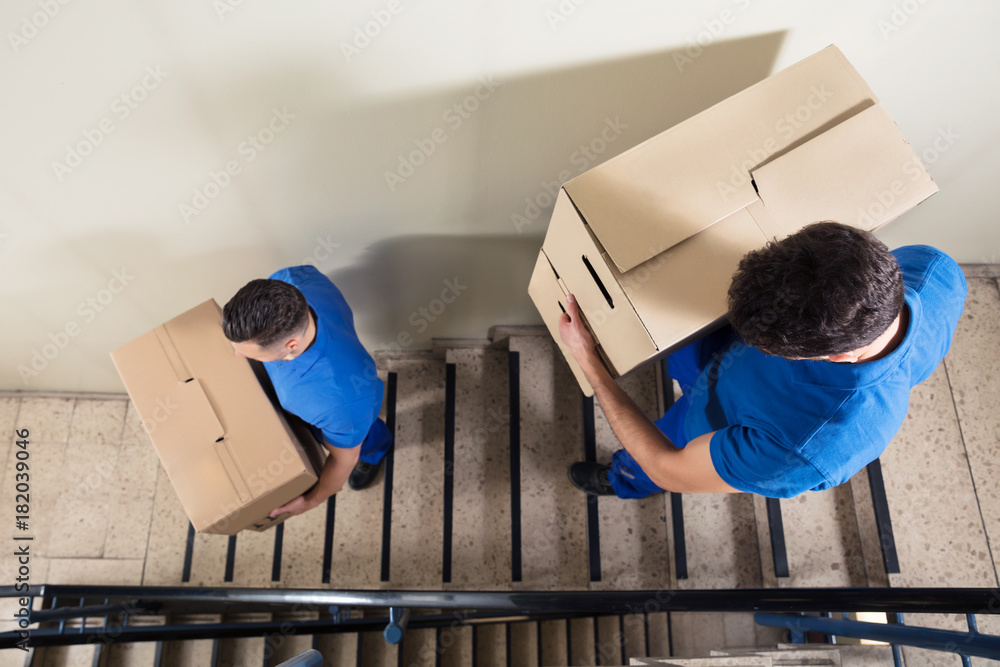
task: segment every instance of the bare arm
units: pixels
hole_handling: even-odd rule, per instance
[[[299,496],[282,506],[272,511],[269,516],[275,517],[287,512],[293,516],[309,510],[321,504],[341,489],[346,482],[359,458],[361,446],[360,444],[352,448],[339,448],[325,443],[329,454],[325,462],[316,485],[305,494]]]
[[[570,294],[567,299],[567,312],[560,318],[560,336],[580,365],[592,386],[613,430],[624,447],[654,483],[667,490],[678,492],[738,492],[718,475],[711,460],[709,449],[712,432],[693,439],[685,448],[676,448],[613,379],[598,355],[593,339],[582,322],[578,305],[574,297]]]

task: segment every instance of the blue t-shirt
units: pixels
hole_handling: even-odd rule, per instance
[[[338,288],[312,265],[283,268],[269,277],[292,284],[302,292],[316,320],[316,338],[307,350],[292,360],[267,362],[263,364],[273,384],[282,407],[321,431],[325,440],[335,447],[352,448],[362,443],[379,413],[383,397],[383,382],[378,378],[373,359],[360,342],[355,331],[352,312]]]
[[[791,361],[764,353],[737,340],[717,361],[718,368],[706,367],[689,395],[691,406],[684,418],[683,431],[687,440],[715,431],[710,444],[711,461],[721,478],[737,490],[773,497],[791,497],[808,490],[823,490],[843,483],[882,453],[905,420],[911,388],[929,377],[947,352],[964,304],[967,283],[958,265],[944,253],[927,246],[908,246],[893,251],[902,271],[909,322],[904,339],[892,353],[878,360],[851,364],[803,360]]]

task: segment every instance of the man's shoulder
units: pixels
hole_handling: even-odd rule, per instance
[[[282,268],[269,275],[269,279],[276,280],[280,280],[297,286],[303,283],[318,280],[329,282],[329,279],[324,276],[315,266],[309,265],[301,265]]]
[[[929,245],[909,245],[892,250],[903,274],[904,283],[919,293],[929,285],[951,292],[966,293],[966,283],[964,274],[956,261],[944,252]]]

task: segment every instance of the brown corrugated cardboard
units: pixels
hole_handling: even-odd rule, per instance
[[[559,195],[528,291],[557,341],[559,313],[553,300],[573,293],[613,375],[624,374],[723,322],[726,311],[725,299],[732,273],[745,253],[793,233],[809,223],[830,219],[869,230],[885,225],[938,190],[928,172],[867,85],[836,47],[831,46],[567,182]],[[587,395],[592,390],[575,363],[569,362]]]
[[[176,492],[197,532],[233,534],[245,529],[263,530],[282,521],[286,516],[270,519],[268,513],[314,486],[322,456],[320,448],[303,424],[292,424],[272,403],[247,359],[235,355],[221,328],[221,309],[210,299],[110,353]]]

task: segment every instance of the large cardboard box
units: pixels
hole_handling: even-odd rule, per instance
[[[221,328],[221,308],[211,299],[113,351],[111,356],[174,488],[196,531],[232,535],[244,529],[263,530],[283,521],[287,514],[271,520],[267,513],[308,490],[316,483],[324,452],[301,420],[282,412],[261,365],[235,355]]]
[[[887,223],[938,191],[930,175],[869,87],[837,48],[832,45],[563,184],[529,286],[530,295],[587,396],[594,392],[559,337],[558,322],[568,293],[574,293],[600,353],[615,377],[672,351],[725,322],[728,285],[742,255],[818,221],[833,220],[871,231]]]

